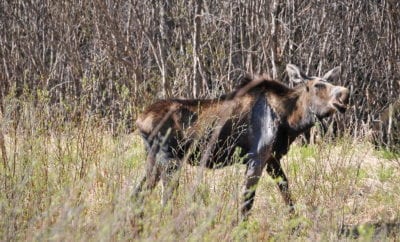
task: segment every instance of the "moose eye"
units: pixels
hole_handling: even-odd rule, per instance
[[[317,89],[322,89],[326,88],[326,85],[322,83],[318,83],[313,86]]]

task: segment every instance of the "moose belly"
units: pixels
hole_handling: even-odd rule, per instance
[[[207,146],[212,144],[208,142],[201,142],[193,149],[191,154],[188,159],[188,163],[195,166],[204,166],[211,169],[216,169],[225,167],[231,165],[235,163],[244,163],[246,155],[248,152],[246,145],[246,137],[245,133],[241,133],[241,135],[233,134],[227,137],[221,136],[216,143],[211,147]],[[212,147],[210,154],[206,154],[206,150],[210,149]],[[203,159],[204,164],[200,164]]]

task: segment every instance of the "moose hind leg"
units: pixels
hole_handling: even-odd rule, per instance
[[[155,140],[151,146],[151,148],[148,144],[146,147],[147,153],[147,157],[145,163],[146,164],[145,173],[143,177],[140,181],[138,185],[135,189],[133,193],[133,197],[139,198],[141,201],[143,198],[143,194],[141,194],[143,190],[148,191],[146,192],[153,190],[154,188],[157,184],[160,179],[160,170],[157,164],[156,158],[159,151],[159,141]]]
[[[159,140],[155,140],[151,148],[148,153],[146,163],[147,164],[146,169],[146,176],[145,189],[150,191],[154,189],[160,179],[160,171],[158,163],[158,158],[160,150],[159,144]]]
[[[176,150],[175,150],[178,146],[178,142],[174,136],[168,135],[162,141],[160,145],[160,149],[156,157],[157,163],[159,167],[161,177],[162,185],[162,196],[161,203],[164,207],[172,195],[178,184],[178,179],[177,172],[180,167],[180,160],[177,159]]]
[[[294,204],[289,191],[288,182],[287,178],[283,170],[279,161],[280,160],[274,159],[276,158],[272,158],[268,161],[267,170],[268,174],[276,181],[282,196],[285,202],[289,207],[291,213],[294,213]]]
[[[163,206],[165,206],[172,196],[174,192],[177,188],[179,183],[179,176],[178,172],[180,167],[179,165],[179,161],[172,159],[170,159],[161,168],[162,193],[162,197],[161,202]]]
[[[131,197],[134,199],[135,206],[137,206],[138,212],[139,217],[143,217],[143,207],[145,196],[151,192],[157,184],[160,178],[160,170],[156,164],[156,160],[157,146],[153,146],[149,151],[147,156],[146,163],[146,168],[145,173],[142,179],[140,180]]]

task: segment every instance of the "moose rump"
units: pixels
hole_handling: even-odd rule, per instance
[[[203,99],[187,100],[175,99],[159,101],[148,107],[139,117],[136,123],[138,129],[144,140],[147,152],[146,173],[135,192],[137,196],[143,189],[152,190],[161,179],[163,187],[162,203],[166,203],[177,185],[178,180],[174,176],[181,166],[183,160],[193,165],[199,165],[213,169],[231,165],[233,161],[232,157],[238,147],[246,168],[242,212],[243,216],[247,217],[254,201],[255,189],[264,169],[276,180],[285,202],[293,211],[293,202],[289,193],[287,178],[281,167],[280,158],[287,153],[290,145],[299,134],[310,129],[317,120],[331,115],[337,111],[342,112],[346,109],[349,95],[348,88],[333,85],[327,82],[337,78],[339,72],[338,68],[333,69],[322,77],[309,77],[304,74],[295,66],[288,64],[287,70],[291,80],[303,83],[294,88],[289,88],[284,84],[264,76],[246,79],[241,86],[233,92],[216,99]]]

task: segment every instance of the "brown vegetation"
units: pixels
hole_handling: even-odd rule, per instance
[[[400,23],[400,3],[394,0],[376,1],[278,1],[204,1],[200,0],[186,1],[171,0],[167,1],[50,1],[6,1],[2,2],[0,8],[1,32],[0,99],[2,112],[11,113],[13,108],[7,101],[10,96],[20,98],[25,91],[31,93],[36,101],[44,96],[50,109],[57,108],[69,119],[86,113],[99,114],[108,119],[114,132],[120,129],[117,124],[121,119],[129,127],[142,107],[150,103],[157,97],[215,97],[232,89],[233,83],[245,72],[270,72],[275,79],[285,80],[284,67],[287,63],[298,63],[305,71],[320,74],[324,70],[341,64],[343,72],[339,84],[352,86],[351,111],[345,117],[336,117],[338,131],[343,132],[347,126],[354,136],[366,135],[374,120],[378,119],[381,111],[399,98],[400,60],[400,34],[398,30]]]

